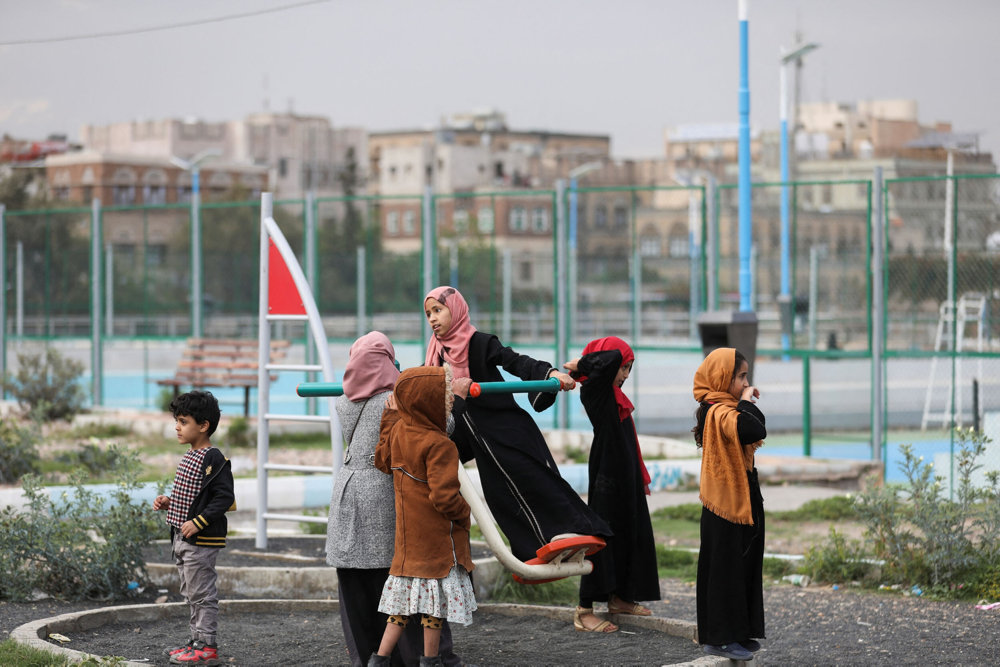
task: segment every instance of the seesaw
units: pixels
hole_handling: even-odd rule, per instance
[[[536,557],[524,562],[514,556],[502,538],[490,509],[482,499],[463,466],[459,464],[458,474],[460,483],[460,492],[467,501],[486,542],[499,562],[512,573],[515,580],[523,584],[538,584],[573,576],[587,575],[593,571],[593,563],[584,559],[606,547],[605,541],[597,536],[574,535],[550,542],[536,551]],[[552,378],[547,380],[473,383],[469,390],[470,398],[492,393],[559,392],[561,385],[558,379]],[[316,397],[339,396],[343,394],[342,383],[299,383],[295,392],[302,397]]]

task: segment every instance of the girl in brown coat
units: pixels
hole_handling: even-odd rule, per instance
[[[378,609],[389,616],[378,652],[370,657],[369,665],[388,665],[390,655],[411,615],[420,614],[424,632],[424,655],[420,660],[421,667],[442,664],[438,654],[442,619],[471,625],[473,612],[477,607],[469,573],[473,568],[469,539],[470,507],[459,492],[458,451],[446,434],[447,418],[451,411],[452,393],[450,367],[417,367],[405,370],[399,377],[382,417],[380,437],[375,453],[375,467],[393,475],[396,514],[395,551]]]

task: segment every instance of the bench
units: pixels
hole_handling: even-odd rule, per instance
[[[173,377],[156,380],[158,385],[174,387],[174,397],[180,395],[182,386],[197,389],[212,387],[242,387],[244,391],[244,416],[249,416],[249,403],[250,389],[258,385],[258,341],[254,339],[225,339],[189,338]],[[286,354],[291,342],[283,340],[271,340],[270,363],[280,362]],[[276,376],[270,378],[275,381]]]

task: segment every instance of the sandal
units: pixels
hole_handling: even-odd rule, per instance
[[[608,608],[608,613],[613,614],[619,614],[641,616],[651,616],[653,611],[636,602],[630,603],[618,598],[613,602],[609,601]]]
[[[573,619],[574,627],[577,631],[585,632],[606,633],[616,632],[619,628],[609,621],[598,619],[599,623],[593,627],[588,627],[583,623],[582,614],[588,614],[593,615],[593,609],[581,607],[577,606]]]

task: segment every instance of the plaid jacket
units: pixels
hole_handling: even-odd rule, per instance
[[[233,478],[230,461],[217,449],[213,447],[206,454],[202,462],[202,481],[200,490],[189,508],[186,519],[192,521],[199,528],[199,532],[189,538],[183,538],[185,542],[204,547],[225,548],[228,529],[227,519],[225,513],[236,509]],[[178,529],[171,527],[172,538]]]

